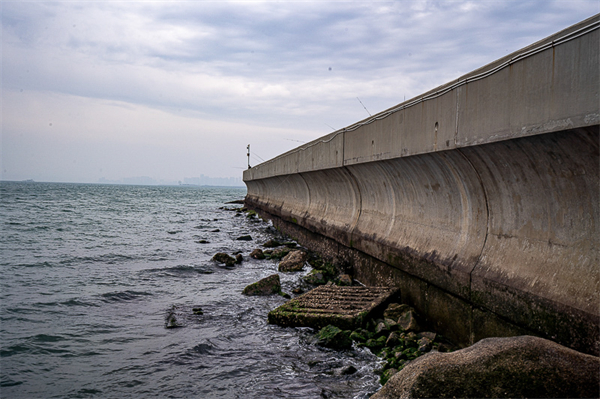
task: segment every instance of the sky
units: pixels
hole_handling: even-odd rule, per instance
[[[163,1],[4,1],[0,2],[1,40],[1,180],[26,180],[66,182],[94,182],[146,176],[163,183],[202,175],[221,178],[240,177],[247,166],[246,145],[251,145],[251,166],[416,96],[600,12],[599,0],[537,1],[438,1]]]

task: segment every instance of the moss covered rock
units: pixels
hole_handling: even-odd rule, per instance
[[[371,398],[378,399],[429,397],[477,397],[512,398],[516,397],[545,398],[555,398],[578,397],[583,398],[600,397],[600,358],[580,353],[545,339],[528,336],[506,338],[490,338],[482,340],[470,347],[451,353],[432,352],[411,362],[389,380],[385,386]]]
[[[352,345],[352,341],[350,338],[350,331],[340,329],[332,325],[327,326],[322,328],[317,334],[318,344],[322,346],[327,347],[334,349],[349,349]]]
[[[256,282],[245,287],[242,293],[245,295],[268,295],[277,294],[281,293],[281,288],[280,279],[278,274],[274,274],[270,276],[262,279]]]

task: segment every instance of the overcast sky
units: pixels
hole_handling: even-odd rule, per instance
[[[1,179],[6,180],[34,179],[40,181],[96,182],[101,178],[112,180],[135,176],[149,176],[157,180],[174,181],[203,174],[215,177],[240,177],[247,164],[246,145],[251,144],[252,165],[369,116],[357,98],[374,114],[435,87],[600,12],[599,0],[537,1],[245,1],[232,2],[216,1],[74,1],[52,2],[2,0],[0,4],[2,33],[2,102]]]

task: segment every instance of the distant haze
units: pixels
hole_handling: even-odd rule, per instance
[[[247,166],[246,147],[250,143],[252,166],[292,148],[404,101],[600,12],[600,1],[420,1],[370,2],[279,2],[271,1],[207,2],[152,1],[138,2],[112,1],[83,2],[4,1],[0,3],[2,32],[2,64],[1,179],[76,182],[125,182],[131,179],[188,184],[208,178],[239,182]]]

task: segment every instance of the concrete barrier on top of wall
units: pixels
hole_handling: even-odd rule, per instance
[[[599,203],[599,16],[593,17],[425,94],[243,172],[248,191],[247,204],[373,258],[408,277],[383,277],[368,266],[357,266],[356,274],[369,284],[392,283],[402,285],[402,279],[413,278],[426,283],[468,305],[470,314],[482,310],[524,329],[585,352],[598,354],[600,293],[598,224],[600,220]],[[432,309],[450,332],[461,322]],[[469,339],[482,338],[488,333],[477,333],[477,321],[470,316]]]

